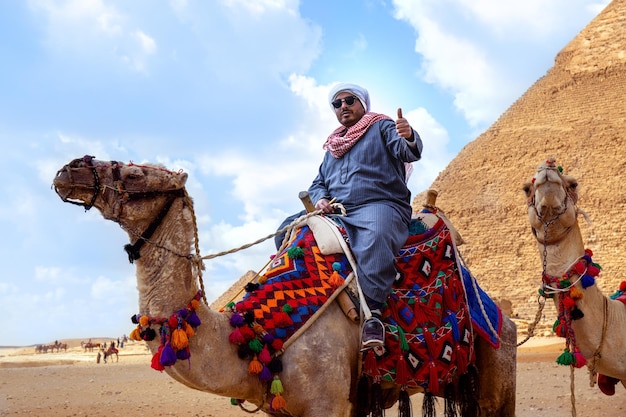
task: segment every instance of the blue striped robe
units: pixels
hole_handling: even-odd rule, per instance
[[[314,203],[323,198],[330,200],[334,198],[345,207],[348,216],[339,218],[345,227],[356,262],[359,281],[364,293],[369,300],[370,308],[377,308],[386,300],[396,275],[394,264],[394,258],[408,237],[408,229],[411,216],[410,193],[405,181],[405,162],[413,162],[420,159],[422,150],[422,142],[417,132],[413,131],[416,148],[411,148],[405,139],[397,134],[395,122],[391,120],[381,120],[373,124],[356,144],[342,158],[334,158],[330,153],[326,152],[318,173],[308,191],[311,198]]]

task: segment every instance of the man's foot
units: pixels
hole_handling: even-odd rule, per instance
[[[362,333],[362,349],[372,348],[384,345],[384,327],[382,322],[377,316],[373,316],[369,319],[363,324]]]

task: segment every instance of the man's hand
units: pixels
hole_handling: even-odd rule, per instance
[[[333,213],[334,209],[329,200],[322,198],[315,204],[315,208],[319,210],[321,210],[325,213]]]
[[[401,108],[398,108],[397,113],[396,128],[399,135],[409,141],[413,141],[413,131],[410,125],[407,120],[403,117]]]

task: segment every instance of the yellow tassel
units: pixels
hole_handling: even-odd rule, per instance
[[[570,297],[574,300],[579,300],[583,298],[583,294],[582,291],[575,287],[571,287],[570,292]]]
[[[189,342],[186,332],[182,329],[175,329],[172,333],[171,340],[170,342],[174,350],[178,350],[183,349],[187,347]]]
[[[185,329],[184,329],[187,336],[189,338],[193,337],[195,334],[195,332],[192,326],[185,322]]]
[[[140,328],[139,326],[137,327],[131,331],[129,337],[133,340],[140,341],[142,340],[140,334]]]
[[[272,401],[271,405],[274,410],[278,410],[282,409],[286,407],[286,402],[284,398],[283,398],[281,394],[276,394]]]
[[[263,366],[259,360],[258,360],[256,354],[253,359],[250,363],[248,368],[248,372],[251,374],[258,374],[262,371],[263,367]]]
[[[139,324],[144,327],[148,326],[149,324],[149,317],[144,315],[145,316],[141,316],[139,320]]]
[[[191,309],[196,310],[198,308],[199,304],[198,300],[194,299],[190,302]]]

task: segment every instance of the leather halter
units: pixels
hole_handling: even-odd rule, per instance
[[[103,185],[97,170],[98,166],[93,165],[94,156],[86,155],[82,158],[79,158],[72,161],[57,172],[58,176],[62,171],[66,172],[70,180],[72,189],[78,188],[92,190],[93,193],[88,204],[83,201],[76,201],[62,195],[55,185],[55,190],[64,202],[82,206],[87,211],[93,207],[99,195],[103,195],[110,189],[115,192],[116,211],[118,220],[124,202],[131,200],[136,200],[161,195],[167,195],[168,197],[159,212],[144,231],[139,235],[134,243],[125,245],[124,248],[128,255],[130,264],[140,258],[140,251],[145,242],[150,238],[157,229],[169,211],[175,199],[186,196],[185,187],[167,190],[141,191],[132,191],[124,188],[120,173],[120,164],[116,161],[110,161],[110,165],[99,168],[106,168],[110,166],[113,178],[113,186]],[[85,168],[89,168],[93,175],[94,180],[92,185],[75,185],[72,176],[72,171]]]

